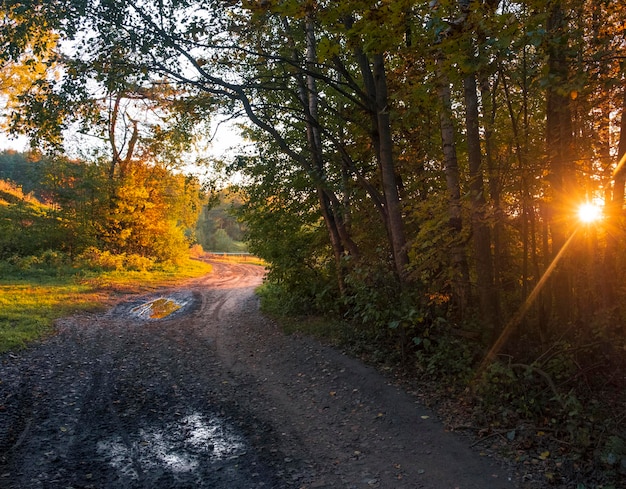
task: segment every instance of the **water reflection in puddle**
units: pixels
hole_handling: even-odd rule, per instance
[[[159,298],[150,301],[135,307],[130,310],[131,314],[138,316],[144,319],[162,319],[174,313],[186,305],[188,301],[174,299],[172,298],[159,297]]]
[[[245,453],[244,439],[222,420],[215,418],[208,419],[199,414],[195,413],[185,417],[178,423],[170,423],[161,428],[142,428],[125,443],[121,436],[114,436],[97,443],[98,454],[123,475],[134,479],[138,479],[137,464],[143,470],[159,467],[177,473],[194,471],[202,461],[211,460],[215,461],[237,456]]]

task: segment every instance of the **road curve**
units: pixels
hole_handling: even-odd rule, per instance
[[[283,335],[272,322],[260,314],[254,290],[264,275],[261,267],[213,262],[214,272],[172,290],[164,290],[150,296],[129,298],[104,314],[82,314],[59,321],[57,335],[24,351],[0,356],[0,488],[152,488],[210,488],[217,489],[286,488],[364,488],[501,489],[518,487],[494,461],[469,449],[466,441],[446,432],[433,414],[416,404],[415,400],[370,368],[306,337]],[[184,298],[184,308],[163,319],[138,318],[130,313],[138,305],[158,297]]]

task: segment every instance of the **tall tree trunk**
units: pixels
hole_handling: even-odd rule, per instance
[[[469,183],[472,209],[472,235],[476,265],[477,287],[479,296],[481,315],[491,338],[495,339],[499,329],[499,307],[497,294],[494,286],[493,265],[491,250],[491,236],[490,229],[486,221],[486,200],[484,194],[484,180],[482,164],[479,124],[478,97],[475,73],[471,73],[464,78],[464,94],[466,109],[466,133],[468,149],[469,175],[470,179]]]
[[[463,226],[461,201],[460,178],[456,147],[455,132],[452,117],[451,95],[450,84],[446,75],[440,68],[438,74],[438,93],[440,101],[440,125],[448,201],[449,226],[453,236],[453,243],[450,251],[451,261],[454,276],[453,285],[454,302],[462,315],[469,301],[469,269],[464,247],[461,241],[461,234]]]
[[[570,214],[571,196],[575,195],[573,137],[569,94],[563,94],[563,87],[567,86],[569,71],[567,55],[567,25],[560,1],[555,0],[550,7],[548,25],[548,63],[549,73],[552,79],[547,91],[547,115],[546,140],[548,161],[550,169],[553,208],[550,226],[552,238],[552,257],[556,256],[566,242],[568,230],[568,214]],[[569,285],[570,275],[566,262],[562,261],[552,277],[552,288],[554,296],[557,316],[561,324],[565,324],[571,318],[572,306],[572,296]]]
[[[617,259],[621,242],[624,238],[624,206],[626,182],[626,87],[623,94],[622,109],[620,127],[620,136],[618,148],[617,162],[613,176],[613,186],[608,216],[612,224],[607,235],[607,243],[604,266],[605,282],[605,304],[615,304],[616,292],[620,286],[622,276],[618,272]]]
[[[380,148],[380,163],[383,192],[388,215],[389,229],[396,270],[401,281],[403,281],[406,274],[406,268],[408,264],[408,255],[404,224],[393,155],[393,147],[389,112],[387,86],[383,54],[374,54],[373,59],[373,73],[375,82],[377,123]]]
[[[618,148],[618,164],[614,173],[614,182],[612,196],[613,211],[618,216],[622,217],[625,197],[626,177],[626,87],[623,93],[623,101],[620,126],[620,136]]]
[[[312,19],[308,18],[305,23],[306,45],[307,49],[306,56],[307,73],[305,77],[306,81],[301,90],[301,100],[306,112],[307,139],[313,162],[315,185],[321,212],[327,229],[334,256],[337,273],[337,280],[340,293],[344,296],[345,288],[343,266],[343,255],[346,250],[353,255],[358,255],[358,248],[349,235],[340,215],[336,211],[340,204],[338,198],[324,188],[325,172],[323,158],[322,141],[319,124],[319,95],[316,84],[316,80],[312,74],[317,61],[315,32]]]
[[[526,66],[523,60],[523,81],[522,85],[523,105],[523,121],[524,141],[521,136],[513,106],[506,76],[501,69],[500,74],[513,134],[515,149],[520,176],[520,198],[522,211],[521,215],[522,263],[522,289],[521,300],[525,301],[528,296],[529,270],[531,254],[533,259],[535,280],[538,280],[541,274],[537,258],[535,210],[530,204],[531,200],[528,179],[527,158],[524,151],[528,146],[528,121],[526,75]],[[543,308],[545,288],[538,301],[539,310]]]
[[[452,234],[453,242],[450,252],[451,261],[454,277],[453,286],[456,305],[462,316],[470,300],[471,295],[469,266],[464,244],[461,239],[463,227],[460,181],[460,176],[456,146],[456,136],[452,116],[452,102],[450,82],[447,74],[442,66],[445,60],[445,56],[442,50],[438,49],[435,54],[437,66],[436,70],[438,94],[440,102],[440,113],[439,117],[448,199],[449,226]],[[459,0],[460,14],[455,20],[448,24],[448,28],[436,34],[440,43],[449,37],[457,37],[468,17],[470,0]],[[431,2],[431,7],[439,8],[439,1]]]
[[[501,203],[501,194],[500,175],[495,163],[493,151],[493,140],[496,111],[496,105],[495,89],[499,82],[501,75],[496,78],[493,91],[490,85],[489,78],[482,75],[481,86],[481,98],[483,102],[484,114],[485,121],[484,126],[485,159],[489,192],[492,201],[494,217],[493,236],[493,268],[494,284],[496,288],[496,292],[502,282],[502,267],[503,257],[505,253],[503,244],[504,228],[504,213]]]
[[[399,192],[394,159],[391,126],[389,114],[387,81],[383,54],[375,54],[372,58],[372,67],[368,58],[360,46],[356,46],[354,52],[362,75],[365,102],[369,112],[372,126],[371,137],[381,176],[384,215],[383,219],[394,260],[394,264],[400,284],[405,283],[408,261],[408,254],[403,215]],[[349,30],[353,24],[353,19],[347,18],[344,23]]]
[[[305,68],[302,76],[297,78],[299,99],[304,115],[307,142],[310,158],[303,154],[295,153],[274,128],[258,120],[251,109],[247,110],[248,115],[252,121],[272,135],[285,152],[301,164],[312,180],[316,193],[321,214],[326,228],[333,253],[335,263],[337,283],[341,295],[345,295],[345,278],[343,257],[345,253],[358,258],[359,250],[348,230],[342,209],[342,203],[333,190],[327,187],[321,129],[319,118],[319,94],[316,81],[317,61],[315,27],[313,14],[309,11],[304,23],[305,44],[306,48],[304,63]],[[291,34],[291,26],[287,18],[282,19],[285,31]],[[294,60],[302,62],[299,52],[294,49]]]

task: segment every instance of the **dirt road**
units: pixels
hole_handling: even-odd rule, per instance
[[[493,460],[469,449],[469,441],[446,432],[435,416],[370,368],[308,338],[283,335],[272,322],[260,315],[254,288],[263,279],[261,267],[214,263],[214,273],[178,289],[165,291],[158,297],[174,300],[180,309],[163,319],[148,318],[141,307],[158,296],[133,298],[100,315],[79,315],[59,322],[57,335],[26,351],[0,356],[0,488],[116,488],[204,488],[221,489],[282,488],[365,488],[500,489],[520,487]]]

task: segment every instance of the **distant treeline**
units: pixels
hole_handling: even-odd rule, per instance
[[[10,181],[20,186],[25,194],[41,189],[43,180],[45,163],[42,159],[30,157],[27,153],[23,153],[11,150],[0,151],[0,180]]]
[[[237,199],[224,190],[209,200],[196,178],[173,173],[161,168],[139,164],[119,182],[110,182],[103,165],[60,159],[42,158],[35,154],[6,151],[0,153],[0,224],[0,258],[38,254],[47,250],[59,250],[74,255],[91,247],[117,254],[132,254],[158,260],[174,259],[193,244],[199,244],[207,251],[236,252],[247,251],[243,241],[244,229],[230,210],[239,205]]]

